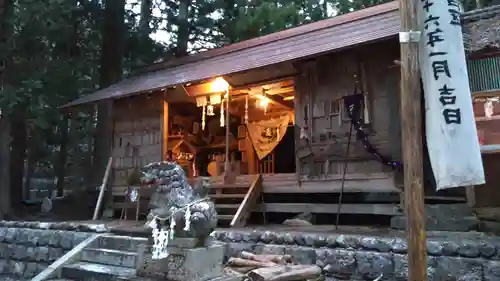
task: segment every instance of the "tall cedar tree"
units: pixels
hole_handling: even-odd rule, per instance
[[[0,116],[0,219],[11,213],[10,194],[10,173],[9,169],[10,165],[10,125],[8,113],[4,110]],[[6,53],[5,50],[9,47],[8,40],[11,36],[13,31],[12,22],[11,20],[13,15],[13,0],[0,0],[0,49],[0,53]],[[0,93],[3,94],[2,92],[9,79],[8,75],[10,66],[12,62],[8,56],[4,57],[0,55]]]
[[[100,72],[100,87],[103,88],[110,86],[120,80],[123,72],[123,61],[125,40],[125,0],[105,0],[104,17],[104,22]],[[111,154],[112,134],[113,130],[112,109],[112,100],[106,100],[98,103],[97,120],[97,124],[93,159],[94,159],[93,165],[95,169],[93,175],[94,177],[92,182],[97,185],[101,182],[109,158]]]

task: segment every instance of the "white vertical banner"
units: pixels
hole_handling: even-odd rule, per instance
[[[426,136],[431,165],[435,177],[438,190],[455,187],[477,185],[485,183],[484,173],[473,110],[472,100],[467,71],[460,16],[462,8],[458,0],[415,0],[419,3],[418,12],[421,34],[420,41],[419,56],[425,101],[426,123]]]

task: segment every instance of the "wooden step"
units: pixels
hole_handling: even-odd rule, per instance
[[[241,199],[245,198],[246,194],[210,194],[209,197],[211,197],[213,199]]]
[[[234,215],[218,215],[217,218],[222,221],[222,220],[227,221],[231,221],[233,219]]]
[[[217,184],[210,187],[213,189],[224,189],[241,188],[246,188],[246,189],[250,188],[250,185],[246,184]]]
[[[241,204],[216,204],[216,209],[238,209],[240,205]]]

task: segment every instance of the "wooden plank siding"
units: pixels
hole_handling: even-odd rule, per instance
[[[358,88],[363,87],[371,130],[370,141],[381,153],[399,161],[401,156],[399,109],[399,68],[394,69],[394,60],[399,59],[399,47],[394,39],[319,57],[301,65],[301,74],[295,79],[296,91],[296,122],[299,133],[302,127],[310,139],[310,147],[297,136],[296,141],[297,153],[302,159],[297,162],[301,180],[315,180],[342,173],[350,126],[350,122],[343,109],[342,97],[354,94],[356,76],[359,82]],[[393,173],[390,168],[373,159],[360,142],[356,140],[356,135],[353,131],[351,142],[347,174],[356,173],[368,174],[373,173]],[[311,149],[316,157],[301,157],[310,154]],[[340,116],[334,114],[336,110],[340,111]]]
[[[112,154],[114,161],[113,165],[112,184],[112,194],[116,196],[123,196],[127,189],[127,176],[136,168],[140,168],[149,163],[162,160],[162,149],[163,105],[158,97],[153,97],[139,96],[137,97],[120,100],[115,101],[113,143]]]

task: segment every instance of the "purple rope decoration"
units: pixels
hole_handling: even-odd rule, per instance
[[[356,94],[352,95],[343,97],[344,103],[345,108],[351,121],[352,125],[356,131],[356,135],[357,139],[361,141],[367,152],[374,156],[375,158],[383,164],[388,166],[395,170],[404,168],[401,162],[395,161],[379,153],[376,148],[372,145],[368,139],[368,135],[363,121],[361,109],[364,98],[363,94]]]

